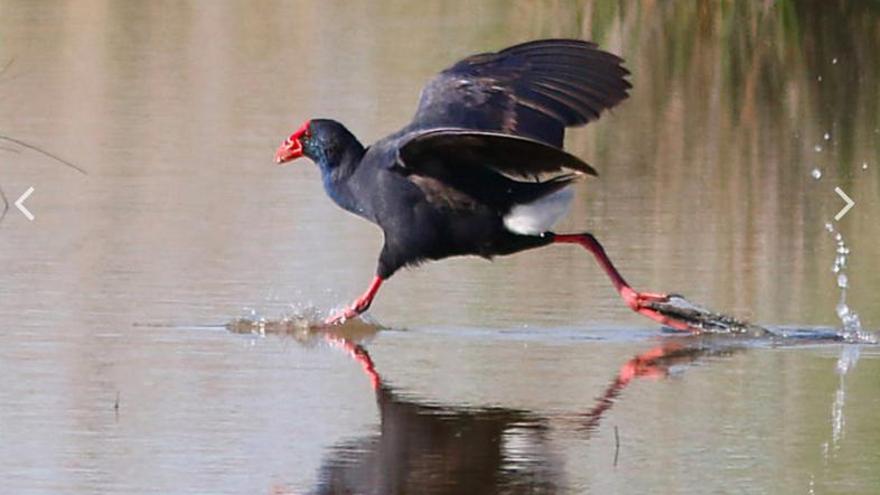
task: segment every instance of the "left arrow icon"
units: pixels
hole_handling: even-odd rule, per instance
[[[33,214],[22,204],[34,191],[34,187],[30,187],[13,203],[29,221],[33,221],[35,218]]]

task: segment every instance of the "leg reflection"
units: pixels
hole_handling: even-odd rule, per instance
[[[708,343],[704,338],[665,339],[662,343],[627,360],[616,373],[612,381],[587,412],[549,415],[527,410],[502,407],[478,407],[419,400],[408,394],[400,394],[381,377],[372,358],[357,336],[347,336],[341,326],[338,331],[321,331],[311,335],[345,352],[360,365],[375,393],[379,416],[378,431],[335,445],[327,451],[318,474],[318,482],[312,493],[567,493],[565,462],[551,433],[555,430],[594,431],[625,388],[637,378],[661,378],[669,376],[671,366],[691,363],[704,356],[729,353],[731,348]]]

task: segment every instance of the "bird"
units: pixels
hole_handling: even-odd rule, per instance
[[[400,269],[450,257],[472,255],[488,259],[555,244],[577,244],[591,253],[610,279],[617,293],[632,310],[675,330],[692,330],[686,322],[660,313],[654,304],[669,301],[667,294],[636,291],[624,280],[597,239],[589,232],[562,234],[551,231],[552,226],[566,214],[574,194],[572,185],[583,177],[599,175],[593,167],[563,149],[565,128],[585,125],[628,97],[631,86],[623,59],[598,47],[594,42],[576,39],[538,39],[495,51],[470,55],[437,74],[422,89],[413,120],[398,131],[365,147],[349,129],[333,119],[313,118],[302,123],[276,150],[275,162],[281,165],[305,156],[319,167],[325,192],[339,207],[379,226],[385,236],[372,282],[360,297],[322,322],[327,325],[339,324],[368,310],[381,286]]]

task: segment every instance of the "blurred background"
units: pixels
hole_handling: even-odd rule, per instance
[[[586,1],[164,2],[0,0],[0,134],[39,146],[87,170],[86,176],[13,142],[0,140],[0,185],[10,204],[31,186],[32,223],[12,207],[0,224],[0,322],[6,342],[0,348],[0,471],[17,493],[308,491],[321,484],[318,474],[330,446],[375,430],[379,418],[369,385],[342,354],[300,346],[287,339],[231,336],[222,327],[242,314],[275,319],[294,313],[327,314],[361,292],[372,276],[382,239],[377,228],[338,209],[323,193],[317,168],[302,160],[281,168],[271,161],[276,146],[305,119],[328,116],[344,123],[367,144],[403,126],[413,115],[421,86],[435,73],[468,55],[540,37],[587,38],[627,60],[632,96],[598,122],[569,132],[566,147],[601,172],[581,185],[572,212],[557,231],[593,231],[630,282],[640,290],[679,292],[706,306],[763,324],[809,329],[840,326],[838,274],[832,272],[838,246],[825,224],[841,234],[847,247],[848,305],[868,331],[880,327],[880,68],[880,5],[873,1],[639,2]],[[517,454],[551,466],[546,491],[724,491],[740,481],[745,493],[872,493],[880,483],[877,472],[878,359],[870,346],[844,391],[838,345],[778,350],[760,347],[675,380],[643,384],[645,404],[613,420],[644,449],[627,471],[608,471],[609,428],[601,429],[592,444],[562,432],[544,449]],[[573,247],[552,247],[496,260],[454,259],[399,273],[379,294],[370,315],[387,327],[370,346],[378,367],[400,388],[433,404],[529,411],[543,418],[551,411],[575,412],[597,397],[623,362],[651,345],[659,330],[624,306],[590,256]],[[847,396],[849,437],[832,442],[834,401]],[[857,203],[838,223],[832,218],[845,205],[834,188],[839,187]]]

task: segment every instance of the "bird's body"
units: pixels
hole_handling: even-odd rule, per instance
[[[365,149],[358,143],[349,140],[339,123],[333,121],[311,120],[312,129],[325,129],[347,143],[345,148],[351,150],[338,164],[322,163],[325,159],[316,153],[326,193],[340,207],[378,225],[382,230],[386,241],[379,259],[378,275],[386,280],[402,266],[459,255],[473,255],[489,258],[547,244],[549,240],[540,236],[566,208],[572,196],[566,188],[575,176],[567,174],[545,181],[522,181],[513,179],[486,167],[468,167],[461,170],[440,161],[435,164],[426,164],[423,170],[411,170],[396,163],[398,143],[407,140],[412,133],[400,133],[384,139]],[[543,228],[536,228],[528,222],[540,216],[541,200],[548,197],[566,200],[562,209],[557,202],[547,203],[557,214],[543,219]],[[529,215],[528,206],[538,203],[536,214]]]
[[[627,97],[628,84],[621,59],[597,48],[594,44],[577,40],[539,40],[510,47],[499,52],[471,56],[446,69],[424,87],[414,120],[401,130],[366,147],[346,128],[334,120],[318,119],[307,121],[283,143],[275,156],[279,164],[304,155],[319,165],[326,194],[340,207],[380,226],[385,236],[374,281],[366,293],[344,312],[329,320],[333,323],[355,315],[368,308],[380,284],[402,267],[458,255],[473,255],[489,258],[560,242],[578,243],[591,250],[612,278],[616,288],[632,307],[646,315],[647,309],[636,307],[648,298],[665,296],[642,295],[629,288],[591,235],[559,236],[549,231],[553,223],[565,214],[572,197],[571,182],[586,174],[595,175],[593,168],[562,149],[565,127],[585,124]]]

